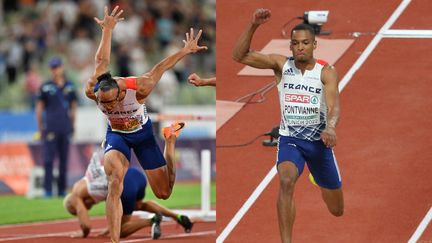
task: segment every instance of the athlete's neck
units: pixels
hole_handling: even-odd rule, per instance
[[[312,70],[314,67],[316,62],[314,58],[313,58],[309,60],[301,61],[295,60],[294,63],[297,69],[301,70],[301,71],[304,75],[305,70]]]

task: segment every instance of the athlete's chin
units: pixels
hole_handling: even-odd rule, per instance
[[[300,63],[304,63],[308,62],[308,58],[307,57],[302,55],[303,56],[297,56],[295,57],[295,61]]]

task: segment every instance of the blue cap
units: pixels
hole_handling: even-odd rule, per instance
[[[52,57],[49,61],[49,65],[51,69],[56,68],[60,66],[62,66],[62,62],[61,58],[57,57]]]

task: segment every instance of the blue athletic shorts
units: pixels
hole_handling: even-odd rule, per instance
[[[132,133],[125,133],[115,132],[108,126],[106,137],[105,148],[105,153],[113,149],[119,151],[130,161],[131,159],[131,149],[133,149],[137,157],[139,162],[144,170],[149,170],[158,168],[167,164],[160,149],[155,139],[153,132],[152,125],[150,119],[142,126],[142,129],[136,132]]]
[[[145,191],[147,183],[145,175],[139,170],[131,167],[127,172],[124,179],[124,186],[123,191],[121,197],[121,201],[123,208],[123,215],[131,215],[135,208],[136,202],[143,200],[145,195]]]
[[[325,146],[322,140],[315,141],[311,141],[285,136],[280,136],[279,139],[277,157],[277,165],[283,162],[289,161],[294,163],[298,169],[299,177],[302,173],[306,161],[306,163],[317,184],[321,187],[329,189],[337,189],[341,187],[341,178],[337,162],[332,149]]]

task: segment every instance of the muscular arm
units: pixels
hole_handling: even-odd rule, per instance
[[[202,50],[206,50],[208,48],[205,46],[199,46],[197,42],[201,36],[202,30],[199,31],[196,37],[194,37],[194,33],[191,27],[190,33],[186,33],[186,40],[184,40],[185,46],[181,50],[174,54],[164,59],[153,67],[150,71],[137,79],[137,99],[142,99],[147,97],[165,72],[170,69],[179,61],[187,55],[193,53],[195,53]]]
[[[327,106],[327,118],[326,127],[324,131],[322,132],[321,137],[323,141],[328,147],[332,147],[336,145],[336,133],[335,129],[339,119],[340,113],[339,97],[338,82],[338,78],[336,70],[333,66],[327,66],[323,68],[322,74],[322,78],[324,85],[325,95],[325,99]]]
[[[77,187],[77,184],[75,184],[71,194],[67,195],[65,199],[65,207],[67,211],[73,215],[77,215],[79,223],[81,230],[80,232],[72,234],[71,237],[76,238],[85,238],[89,235],[91,228],[91,222],[89,218],[88,211],[83,201],[74,191]]]
[[[99,20],[98,18],[94,18],[97,23],[101,26],[102,30],[102,35],[99,46],[96,53],[95,58],[95,69],[93,74],[91,78],[87,81],[86,90],[86,96],[92,100],[96,100],[96,97],[93,91],[95,86],[97,82],[97,77],[106,72],[108,68],[110,62],[111,42],[112,36],[112,32],[117,22],[124,20],[119,17],[124,10],[117,12],[118,6],[112,10],[111,15],[108,15],[108,9],[105,5],[104,11],[105,15],[103,20]]]
[[[268,55],[257,52],[250,49],[250,45],[254,34],[257,28],[262,24],[268,21],[271,15],[269,10],[263,9],[257,9],[254,14],[252,22],[248,26],[236,43],[233,52],[233,59],[238,62],[248,65],[255,68],[264,69],[273,69],[276,73],[281,70],[280,61],[285,61],[286,57],[280,55],[272,54]]]

